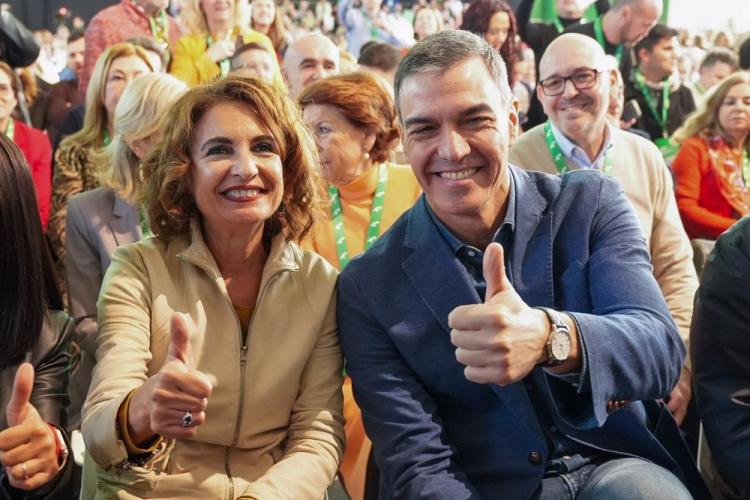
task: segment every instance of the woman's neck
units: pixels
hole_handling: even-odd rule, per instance
[[[208,223],[203,225],[203,232],[206,243],[224,278],[228,278],[246,273],[248,269],[248,265],[258,260],[265,261],[266,253],[262,240],[264,224],[260,222],[249,229],[245,226],[228,229],[218,228]]]
[[[0,133],[5,133],[7,129],[9,123],[12,118],[10,115],[4,119],[0,120]]]
[[[207,19],[207,23],[210,34],[217,39],[224,39],[230,32],[232,28],[232,19],[214,19],[216,20]]]
[[[742,149],[745,147],[748,136],[750,131],[726,131],[726,138],[729,145],[734,149]]]

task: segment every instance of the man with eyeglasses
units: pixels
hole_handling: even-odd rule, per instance
[[[597,170],[620,181],[624,191],[634,207],[649,248],[655,277],[687,348],[694,296],[698,283],[692,259],[691,245],[681,223],[674,196],[671,176],[657,148],[649,141],[610,125],[607,119],[608,105],[617,84],[618,75],[599,45],[590,38],[576,34],[565,34],[555,40],[547,49],[540,62],[540,82],[536,92],[550,120],[524,133],[510,151],[510,161],[523,168],[559,175],[569,171],[584,170]],[[668,405],[678,423],[684,419],[691,396],[691,371],[686,365],[677,384],[670,393]]]
[[[654,400],[666,396],[678,378],[685,349],[653,275],[645,242],[634,211],[616,181],[593,171],[571,172],[560,177],[522,170],[508,163],[508,149],[516,139],[518,115],[502,58],[486,41],[469,32],[447,30],[430,35],[415,45],[401,62],[393,85],[406,154],[424,194],[364,255],[352,260],[339,277],[337,317],[347,368],[381,475],[380,499],[496,499],[575,500],[643,498],[675,499],[704,498],[706,491],[668,410]],[[579,86],[590,85],[590,79],[580,75],[575,80]]]

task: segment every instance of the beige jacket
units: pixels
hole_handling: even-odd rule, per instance
[[[243,348],[240,326],[218,268],[204,241],[198,224],[193,223],[191,242],[180,238],[166,244],[155,238],[118,248],[106,273],[98,304],[97,362],[83,413],[83,434],[87,448],[97,464],[97,498],[127,498],[234,499],[243,494],[259,499],[320,499],[333,478],[344,446],[342,407],[342,356],[336,329],[335,306],[336,271],[319,256],[306,252],[277,236],[272,242],[246,344]],[[127,394],[157,372],[164,363],[168,347],[170,316],[174,310],[189,314],[199,328],[191,343],[197,369],[216,378],[204,423],[193,440],[169,440],[144,465],[131,464],[116,428],[116,413]]]
[[[650,142],[634,134],[610,127],[612,134],[612,150],[608,153],[613,159],[612,176],[619,180],[638,217],[647,243],[649,247],[655,276],[686,347],[689,341],[689,331],[693,308],[693,300],[698,282],[692,259],[692,248],[682,225],[675,201],[672,178],[658,149]],[[510,151],[510,162],[524,169],[555,174],[558,173],[544,137],[544,124],[523,133]],[[569,169],[576,169],[575,163],[567,161]]]

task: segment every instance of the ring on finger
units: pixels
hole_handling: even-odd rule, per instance
[[[190,411],[186,411],[182,418],[182,419],[181,423],[182,427],[191,427],[193,423],[193,417],[191,412]]]
[[[21,467],[23,475],[24,480],[26,480],[30,477],[29,476],[27,469],[27,465],[25,462],[21,464]]]

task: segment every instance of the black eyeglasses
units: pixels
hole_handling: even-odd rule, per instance
[[[598,76],[601,71],[593,69],[581,69],[569,76],[563,77],[554,76],[541,81],[539,83],[544,94],[551,97],[560,95],[564,93],[567,81],[570,81],[577,90],[584,90],[592,87],[597,83]]]

